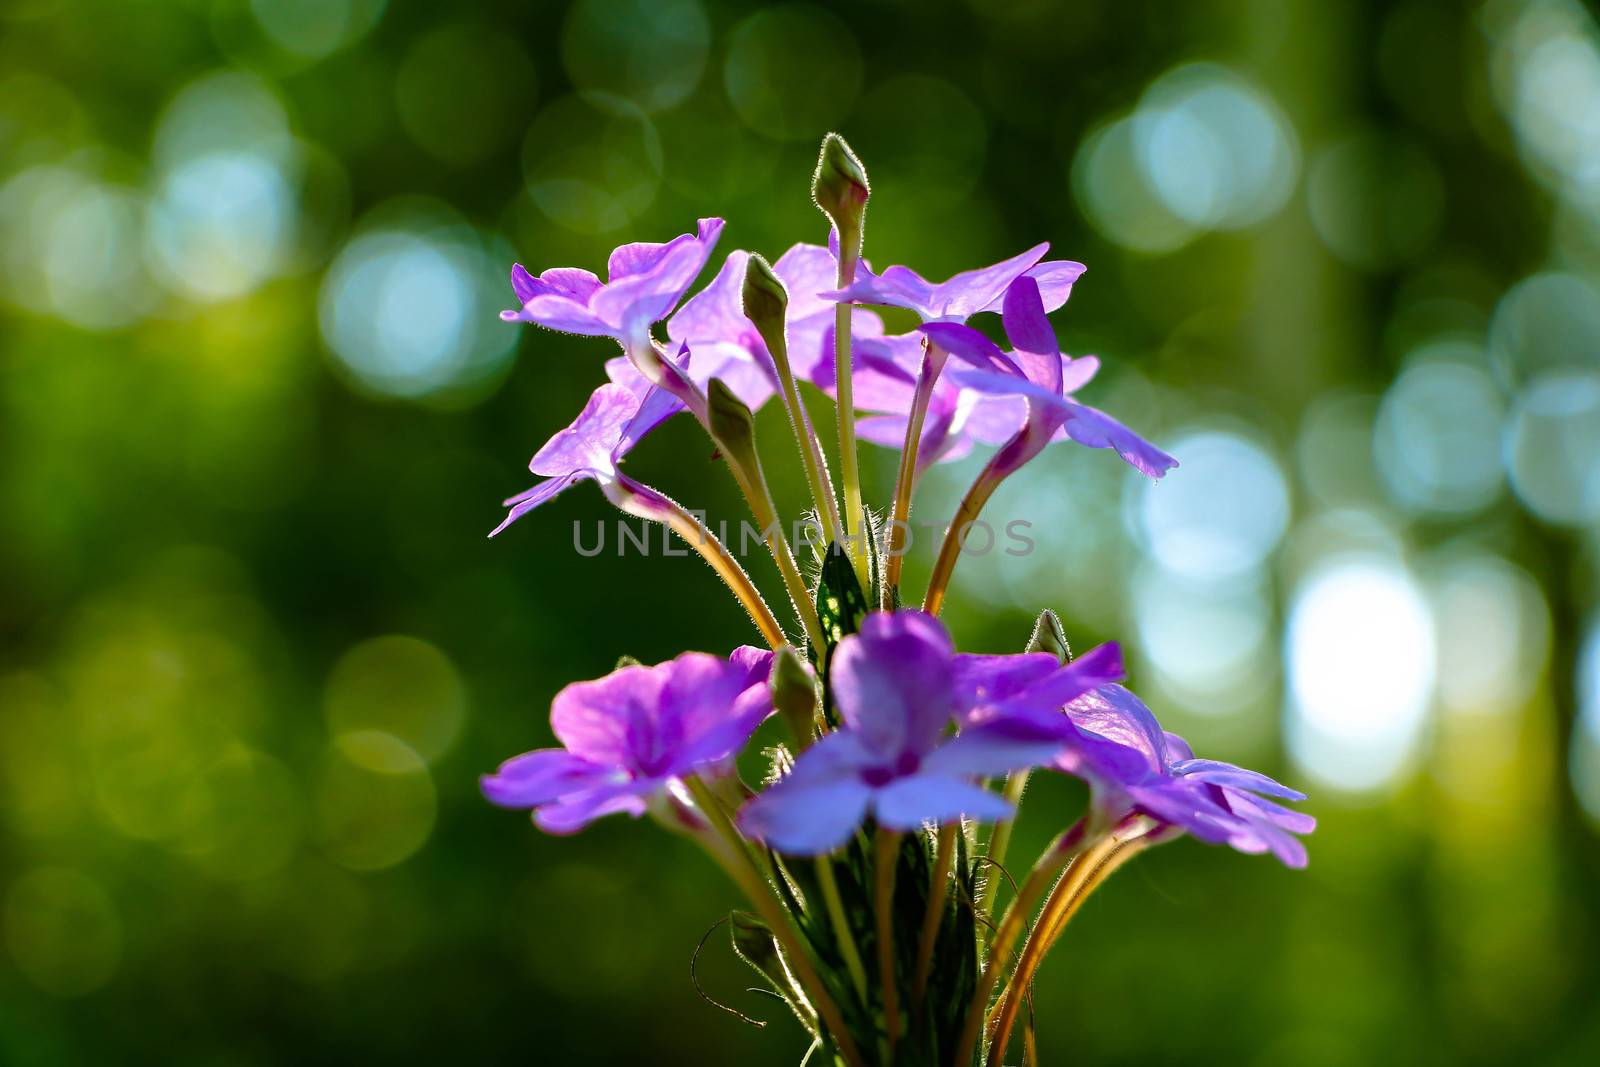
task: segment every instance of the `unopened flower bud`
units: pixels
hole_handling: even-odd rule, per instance
[[[832,221],[840,236],[841,254],[852,260],[859,255],[865,209],[870,192],[869,184],[864,167],[844,139],[835,133],[829,133],[823,141],[812,189],[814,201]]]
[[[799,653],[790,646],[785,646],[775,652],[770,683],[774,707],[789,728],[798,748],[806,748],[813,739],[816,727],[817,695],[815,676]]]
[[[763,257],[753,254],[748,257],[742,294],[743,309],[745,314],[756,327],[766,345],[777,359],[785,355],[784,328],[788,297],[787,289]]]
[[[1071,652],[1061,623],[1055,614],[1047,609],[1040,613],[1025,650],[1027,653],[1048,652],[1055,654],[1063,663],[1070,662]]]
[[[753,450],[754,430],[754,417],[749,407],[719,378],[712,378],[708,383],[706,391],[709,428],[719,448],[736,461],[745,461]]]

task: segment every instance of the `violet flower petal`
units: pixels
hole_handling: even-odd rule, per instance
[[[909,610],[892,613],[876,612],[865,617],[858,633],[845,638],[834,653],[830,681],[836,703],[845,721],[869,749],[892,757],[904,752],[925,752],[933,746],[953,716],[951,661],[954,653],[948,634],[936,619],[920,611]]]
[[[859,777],[850,776],[811,781],[780,780],[746,803],[739,813],[737,822],[741,832],[782,852],[803,855],[818,855],[831,851],[847,842],[864,820],[873,792]]]
[[[920,773],[895,780],[876,792],[873,798],[874,813],[879,823],[890,829],[903,832],[915,831],[925,823],[943,824],[954,821],[964,815],[979,821],[989,822],[1009,817],[1013,812],[1012,806],[996,794],[962,778],[938,773]]]

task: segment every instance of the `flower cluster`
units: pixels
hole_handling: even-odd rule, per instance
[[[559,745],[511,758],[481,784],[493,804],[529,810],[544,831],[569,834],[606,815],[646,816],[703,846],[746,893],[756,912],[733,923],[736,947],[791,1005],[831,1063],[1000,1063],[1032,975],[1083,897],[1135,853],[1182,835],[1303,866],[1311,817],[1282,805],[1304,797],[1264,775],[1195,755],[1128,690],[1115,643],[1072,657],[1058,619],[1045,611],[1023,653],[961,654],[939,618],[965,533],[998,485],[1056,441],[1109,450],[1144,476],[1162,478],[1177,462],[1122,423],[1077,398],[1099,369],[1095,357],[1064,355],[1047,315],[1064,305],[1085,267],[1045,258],[1046,245],[937,284],[900,265],[875,273],[860,254],[869,189],[862,164],[836,135],[826,139],[812,191],[830,224],[827,244],[797,244],[771,264],[754,253],[731,252],[707,287],[685,300],[724,228],[715,218],[665,244],[628,244],[611,254],[606,281],[574,267],[511,273],[520,307],[503,316],[571,333],[613,338],[621,347],[583,411],[532,458],[540,483],[511,499],[498,532],[577,481],[592,480],[623,511],[665,524],[703,555],[747,610],[769,648],[740,647],[725,658],[692,651],[652,667],[634,663],[556,694],[550,720]],[[683,411],[704,425],[762,528],[796,615],[781,620],[730,552],[678,502],[622,473],[623,460],[658,424]],[[919,473],[979,447],[994,448],[950,524],[919,608],[905,607],[898,559]],[[804,577],[767,489],[751,426],[769,401],[785,407],[826,542],[812,580]],[[1010,830],[1030,774],[1071,774],[1089,785],[1088,809],[1057,836],[1000,907]],[[856,437],[901,450],[887,520],[880,522],[863,505]],[[843,484],[837,489],[799,383],[833,398]],[[909,309],[921,320],[913,331],[890,336],[873,305]],[[770,717],[788,731],[759,768],[756,737]],[[969,323],[997,312],[1009,352]]]

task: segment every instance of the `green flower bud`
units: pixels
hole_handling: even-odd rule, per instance
[[[787,725],[799,748],[806,748],[814,739],[818,703],[815,676],[801,655],[790,646],[784,646],[775,653],[770,682],[774,707]]]
[[[788,297],[787,290],[764,258],[752,253],[748,259],[742,293],[743,311],[757,328],[769,350],[777,357],[784,355],[784,327]]]
[[[711,378],[706,390],[710,430],[718,445],[734,459],[741,462],[748,460],[754,446],[754,416],[750,409],[719,378]]]
[[[832,221],[839,232],[843,251],[848,257],[859,255],[865,209],[870,192],[868,180],[864,167],[844,139],[835,133],[828,133],[823,142],[812,186],[813,197],[818,206]]]
[[[1061,623],[1056,615],[1050,610],[1044,610],[1039,616],[1026,647],[1025,651],[1031,653],[1044,651],[1054,653],[1063,663],[1070,662],[1071,652]]]

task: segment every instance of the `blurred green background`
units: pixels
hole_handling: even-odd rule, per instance
[[[1069,352],[1101,354],[1107,369],[1084,396],[1162,442],[1184,466],[1152,487],[1104,453],[1053,449],[995,498],[988,517],[1033,522],[1038,551],[964,560],[947,617],[967,649],[1015,650],[1041,606],[1062,612],[1075,645],[1122,638],[1139,692],[1204,754],[1260,767],[1306,789],[1321,823],[1305,873],[1183,841],[1140,860],[1089,905],[1038,983],[1044,1063],[1594,1063],[1600,1056],[1600,581],[1600,29],[1577,0],[1348,2],[738,4],[723,0],[419,4],[380,0],[8,0],[0,19],[0,1064],[341,1062],[797,1063],[805,1041],[714,937],[699,964],[708,991],[774,1023],[758,1032],[701,1002],[688,979],[690,952],[736,895],[687,845],[621,818],[559,841],[479,799],[474,776],[548,739],[547,704],[560,684],[691,647],[723,652],[756,636],[699,560],[575,555],[572,524],[613,520],[597,492],[578,488],[490,543],[501,499],[529,484],[523,463],[600,382],[608,345],[500,323],[510,264],[600,266],[615,243],[671,238],[705,214],[729,219],[720,253],[824,238],[806,189],[821,133],[844,132],[874,177],[866,255],[940,277],[1043,241],[1091,268],[1055,322]],[[714,516],[740,517],[732,484],[689,424],[668,426],[634,457],[635,474]],[[1032,855],[1079,799],[1060,782],[1032,792],[1014,857]],[[944,517],[975,468],[967,461],[929,477],[917,515]],[[791,514],[803,497],[778,424],[768,460]],[[871,454],[869,492],[883,504],[895,457]]]

